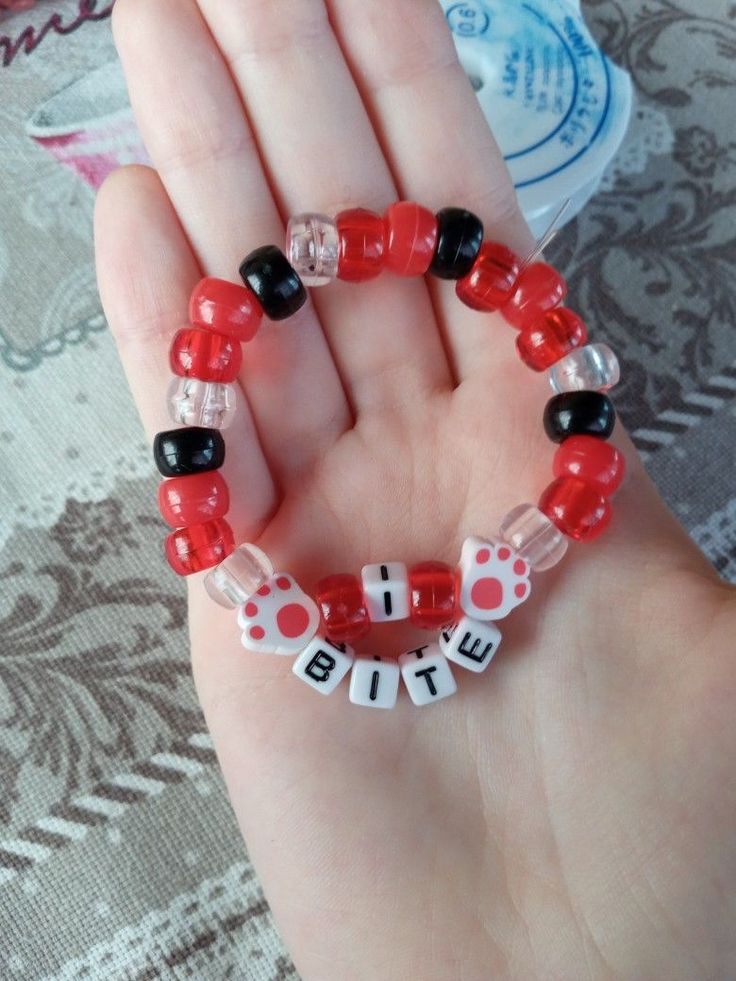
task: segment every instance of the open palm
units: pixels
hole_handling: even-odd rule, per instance
[[[611,529],[600,543],[575,548],[555,571],[535,577],[531,600],[504,622],[503,652],[484,675],[458,672],[459,695],[423,711],[403,698],[391,714],[352,707],[343,687],[326,700],[292,678],[288,660],[244,652],[234,618],[207,600],[198,576],[189,585],[194,676],[237,815],[285,940],[304,978],[331,979],[652,978],[724,977],[734,955],[733,704],[736,682],[732,653],[736,603],[670,516],[619,430],[630,468]],[[397,198],[469,207],[483,218],[487,234],[523,252],[532,246],[500,158],[433,0],[298,0],[117,0],[113,25],[139,124],[157,171],[131,167],[115,173],[99,194],[96,221],[98,271],[103,301],[148,434],[171,427],[164,408],[169,337],[185,321],[189,289],[203,273],[235,280],[239,260],[258,244],[281,243],[287,214],[359,205],[380,210]],[[466,534],[491,535],[512,505],[536,498],[548,480],[552,450],[540,427],[547,382],[519,365],[512,330],[496,318],[463,309],[448,284],[386,277],[361,286],[335,282],[286,323],[266,325],[245,350],[238,415],[226,437],[235,539],[256,541],[308,590],[327,572],[356,571],[367,561],[454,560]],[[371,651],[396,654],[417,636],[376,629],[368,639]]]

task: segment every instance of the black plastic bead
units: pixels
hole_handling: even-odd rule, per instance
[[[225,444],[221,433],[215,429],[196,427],[189,427],[160,432],[155,437],[153,447],[154,458],[157,468],[164,477],[186,476],[217,469],[222,466],[225,458]]]
[[[271,244],[259,248],[248,254],[239,266],[239,273],[245,284],[257,297],[267,317],[275,321],[286,319],[300,309],[307,299],[307,292],[300,278],[281,250]]]
[[[556,395],[549,400],[544,410],[544,428],[547,435],[554,442],[561,443],[571,435],[587,435],[606,439],[613,433],[616,417],[615,409],[611,401],[605,394],[595,391],[572,391]]]
[[[478,217],[465,209],[450,207],[439,210],[436,216],[438,224],[435,252],[428,271],[439,278],[451,280],[462,278],[470,271],[480,250],[483,238],[483,225]]]

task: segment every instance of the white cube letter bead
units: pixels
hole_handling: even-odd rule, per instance
[[[460,605],[465,614],[480,621],[499,620],[530,596],[531,588],[529,580],[530,565],[505,543],[488,542],[476,537],[469,537],[463,544],[459,566],[461,578]]]
[[[488,665],[499,647],[502,637],[501,632],[495,624],[488,622],[482,622],[466,616],[440,633],[439,646],[446,658],[473,672],[483,672]]]
[[[449,664],[437,643],[433,643],[407,652],[399,657],[398,661],[404,681],[412,702],[420,707],[442,699],[456,692],[457,686]]]
[[[375,708],[392,709],[396,704],[400,675],[399,665],[394,661],[385,660],[379,657],[362,656],[355,660],[351,673],[349,695],[350,701],[357,705]]]
[[[320,618],[315,602],[301,590],[291,575],[276,572],[238,609],[238,623],[242,631],[241,640],[244,647],[254,651],[288,655],[296,654],[305,648],[318,629]]]
[[[365,565],[362,570],[362,582],[366,606],[372,622],[380,622],[406,619],[409,615],[409,592],[407,568],[403,563],[387,562],[389,563]]]
[[[354,661],[354,650],[347,645],[338,645],[317,634],[296,659],[292,668],[294,674],[319,692],[326,695],[331,694],[351,668]]]

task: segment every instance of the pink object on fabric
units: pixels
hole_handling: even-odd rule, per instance
[[[0,9],[11,11],[20,11],[29,9],[34,6],[35,0],[0,0]]]
[[[110,172],[125,164],[150,162],[136,128],[119,64],[112,60],[61,89],[36,108],[26,123],[25,132],[59,162],[73,171],[96,191]]]

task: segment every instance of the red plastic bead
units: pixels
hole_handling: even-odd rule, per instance
[[[173,531],[167,537],[165,543],[165,555],[172,569],[179,575],[189,575],[216,566],[234,550],[234,539],[232,530],[227,522],[222,517],[208,522]]]
[[[401,201],[391,205],[386,211],[383,218],[385,238],[385,268],[400,276],[414,276],[426,273],[432,261],[437,239],[437,220],[435,214],[415,202]]]
[[[541,261],[524,267],[521,271],[517,280],[515,289],[511,297],[502,308],[502,315],[510,325],[520,330],[536,321],[542,314],[560,305],[567,295],[567,284],[563,277],[551,266]]]
[[[234,381],[238,374],[242,361],[242,352],[239,344],[227,337],[194,327],[186,327],[179,330],[172,340],[170,351],[170,367],[176,375],[195,378],[204,381],[225,383]]]
[[[262,319],[263,311],[254,293],[249,289],[221,279],[205,276],[193,289],[189,303],[189,317],[192,324],[229,337],[240,342],[247,342],[256,334]]]
[[[595,487],[580,478],[567,476],[556,479],[545,490],[540,498],[538,507],[566,536],[581,541],[587,541],[598,537],[609,525],[612,514],[610,502],[598,492]]]
[[[173,528],[181,528],[223,517],[229,509],[229,493],[227,485],[219,471],[209,471],[165,480],[159,485],[158,496],[159,510],[165,521]]]
[[[481,311],[494,311],[503,306],[512,294],[520,269],[519,259],[513,252],[501,244],[493,242],[484,242],[470,272],[456,283],[456,292],[461,301],[473,309]]]
[[[534,371],[544,371],[574,349],[584,344],[587,339],[587,329],[585,323],[578,315],[568,308],[560,308],[546,312],[533,324],[523,329],[517,337],[517,350],[524,363]]]
[[[384,267],[384,251],[385,237],[383,220],[381,216],[366,209],[356,208],[342,211],[336,217],[339,246],[337,275],[339,279],[356,282],[368,280],[377,276]]]
[[[444,563],[431,561],[415,564],[408,572],[410,607],[410,620],[416,626],[422,629],[438,629],[451,623],[455,618],[458,610],[457,599],[457,580],[456,571]]]
[[[349,574],[336,574],[324,578],[318,582],[316,589],[316,601],[321,613],[326,633],[331,640],[339,643],[354,640],[366,634],[370,629],[370,619],[365,603],[361,583],[356,576]]]
[[[592,436],[578,435],[567,438],[556,451],[553,462],[553,473],[556,478],[569,476],[581,478],[596,489],[602,496],[609,497],[620,487],[625,473],[625,459],[622,453],[608,441]]]

